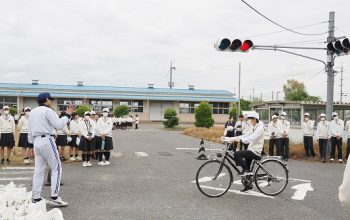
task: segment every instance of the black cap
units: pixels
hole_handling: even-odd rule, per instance
[[[53,99],[50,94],[51,93],[45,92],[44,93],[40,93],[37,98],[38,103],[43,103],[47,100],[46,99],[54,100]]]

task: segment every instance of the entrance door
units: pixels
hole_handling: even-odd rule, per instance
[[[163,121],[164,119],[164,113],[165,109],[170,108],[172,108],[172,102],[162,101],[150,101],[150,120],[153,121]]]

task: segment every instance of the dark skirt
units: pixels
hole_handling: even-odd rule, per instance
[[[106,136],[104,142],[105,142],[104,146],[104,150],[107,151],[113,150],[113,142],[112,137],[110,137]],[[103,141],[101,137],[98,137],[97,146],[98,148],[96,149],[101,150],[102,144]]]
[[[89,140],[83,136],[81,136],[79,147],[79,150],[84,152],[93,151],[95,150],[96,143],[96,139],[93,138],[91,141],[87,141]]]
[[[68,145],[67,140],[67,135],[57,135],[56,141],[56,145],[59,146],[63,146],[63,147]]]
[[[71,135],[70,137],[72,138],[72,141],[67,144],[71,147],[79,147],[76,143],[77,137],[79,136],[75,135]]]
[[[18,147],[27,148],[33,148],[33,145],[28,143],[28,133],[20,133],[19,137],[18,146]]]
[[[2,133],[0,137],[0,146],[2,147],[6,147],[13,148],[15,145],[14,137],[13,133]]]

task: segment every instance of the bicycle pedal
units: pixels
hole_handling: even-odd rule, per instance
[[[217,153],[216,156],[221,158],[222,156],[222,154],[221,153]]]

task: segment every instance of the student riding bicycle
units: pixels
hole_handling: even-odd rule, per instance
[[[246,133],[242,135],[231,138],[232,143],[239,143],[241,140],[245,144],[249,144],[247,150],[234,152],[233,155],[234,160],[237,166],[241,166],[243,169],[241,175],[246,176],[251,175],[250,170],[251,163],[253,159],[258,160],[261,158],[261,153],[263,149],[264,139],[264,123],[259,121],[259,114],[255,112],[252,112],[247,115],[248,123],[252,125],[251,129]],[[252,190],[252,186],[246,186],[242,191]]]

